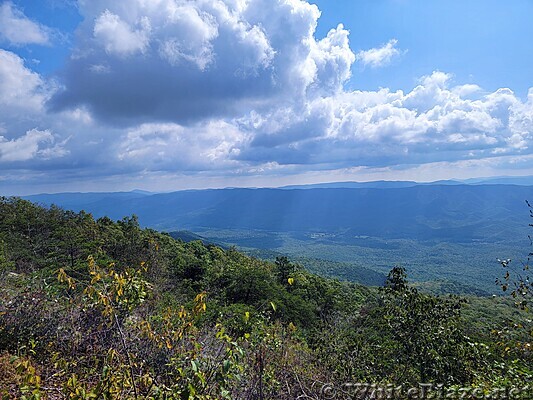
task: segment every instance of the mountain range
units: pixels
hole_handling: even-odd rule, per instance
[[[205,228],[226,229],[246,229],[282,232],[322,232],[358,236],[367,236],[396,239],[405,238],[423,241],[432,240],[444,240],[449,242],[502,241],[511,239],[515,233],[527,226],[527,207],[524,200],[533,199],[533,187],[502,184],[494,185],[450,185],[434,184],[399,187],[278,189],[225,189],[193,190],[154,194],[138,192],[94,193],[63,193],[26,196],[29,200],[47,205],[53,204],[76,211],[83,210],[90,212],[96,217],[108,216],[115,220],[133,214],[137,215],[142,226],[169,231],[173,230]]]
[[[393,265],[405,265],[412,279],[419,282],[433,282],[445,280],[439,287],[455,287],[457,291],[494,293],[498,288],[493,284],[501,273],[497,258],[519,259],[513,265],[518,269],[529,252],[530,215],[526,200],[533,200],[533,186],[499,183],[472,182],[468,184],[452,181],[427,183],[378,181],[366,183],[348,182],[328,184],[323,187],[308,186],[275,188],[237,188],[177,191],[169,193],[153,193],[140,191],[99,193],[62,193],[25,196],[28,200],[46,205],[53,204],[76,211],[84,210],[98,217],[107,216],[116,220],[135,213],[141,226],[168,232],[184,241],[197,240],[226,247],[234,245],[257,256],[272,260],[274,254],[286,254],[315,272],[364,283],[379,282]]]

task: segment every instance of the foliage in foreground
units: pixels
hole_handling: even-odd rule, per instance
[[[234,249],[225,250],[198,242],[184,243],[152,230],[141,229],[134,217],[115,222],[105,218],[94,220],[90,214],[69,212],[53,207],[47,209],[19,199],[2,199],[0,206],[0,395],[6,398],[131,399],[298,398],[318,398],[325,382],[415,385],[424,382],[453,386],[474,386],[486,391],[499,386],[525,385],[531,381],[530,332],[491,326],[491,320],[472,329],[473,318],[464,321],[465,301],[454,297],[441,298],[425,294],[408,285],[403,268],[393,268],[384,287],[376,290],[311,275],[282,256],[273,264],[245,256]],[[517,321],[524,328],[530,315],[518,314]]]

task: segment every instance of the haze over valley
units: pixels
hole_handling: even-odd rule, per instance
[[[449,281],[458,287],[452,291],[490,294],[500,291],[494,281],[501,275],[501,266],[496,259],[511,258],[519,266],[526,261],[529,248],[529,210],[525,200],[533,197],[533,186],[485,183],[468,185],[458,182],[442,182],[419,184],[411,182],[370,182],[365,184],[343,183],[299,188],[257,189],[238,188],[211,190],[182,191],[157,194],[139,191],[118,193],[65,193],[26,196],[29,200],[49,205],[53,204],[78,211],[84,210],[98,217],[108,216],[113,219],[135,214],[141,225],[166,232],[189,231],[210,242],[225,246],[235,245],[257,256],[272,259],[277,255],[286,255],[315,272],[363,283],[379,284],[391,267],[402,264],[413,279],[420,282]],[[190,240],[183,232],[178,237]]]

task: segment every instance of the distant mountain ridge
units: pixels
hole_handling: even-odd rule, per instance
[[[463,183],[470,184],[508,184],[526,186],[533,186],[533,176],[519,176],[515,177],[503,176],[502,177],[480,178],[467,179],[463,181]]]
[[[29,200],[48,205],[53,204],[77,211],[84,210],[98,217],[107,216],[116,220],[132,214],[137,215],[142,226],[170,232],[186,241],[195,240],[229,246],[235,245],[247,250],[260,249],[262,254],[269,250],[288,255],[295,259],[306,258],[305,267],[327,275],[369,283],[375,282],[394,265],[406,265],[414,280],[425,281],[444,279],[453,283],[437,286],[475,294],[478,289],[492,294],[495,287],[494,282],[501,272],[496,258],[512,258],[519,268],[521,258],[529,252],[530,220],[526,200],[533,200],[533,187],[510,184],[417,184],[411,187],[409,182],[403,182],[404,187],[316,188],[243,189],[239,188],[177,191],[170,193],[74,193],[25,196]],[[320,258],[331,263],[320,263]],[[365,267],[375,271],[370,274]],[[431,290],[440,290],[432,285]],[[389,185],[380,181],[378,185]]]
[[[383,189],[412,187],[422,185],[459,185],[464,183],[459,181],[451,180],[436,181],[427,183],[411,181],[387,181],[381,180],[379,181],[360,182],[354,181],[323,183],[298,185],[281,186],[280,189],[302,189],[325,188],[383,188]]]
[[[25,196],[29,200],[44,204],[54,204],[79,211],[83,209],[98,217],[106,215],[117,220],[127,215],[136,214],[142,225],[162,230],[175,230],[200,228],[251,229],[284,232],[288,231],[341,232],[351,235],[364,235],[389,238],[410,238],[418,240],[440,240],[466,242],[478,240],[503,240],[516,233],[516,229],[525,225],[527,214],[525,200],[533,200],[533,186],[499,185],[444,185],[436,184],[400,187],[370,188],[250,189],[214,189],[153,194],[131,192],[123,193],[74,193]]]
[[[515,177],[504,176],[500,177],[476,178],[461,180],[452,179],[450,180],[441,180],[429,182],[403,181],[389,181],[383,180],[363,182],[352,181],[332,182],[309,184],[281,186],[280,189],[299,189],[322,188],[395,188],[410,187],[424,185],[424,186],[431,185],[478,185],[497,184],[510,185],[533,186],[533,176],[523,176]]]

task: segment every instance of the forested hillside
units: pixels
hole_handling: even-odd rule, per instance
[[[483,292],[489,294],[497,294],[494,282],[501,272],[496,258],[520,259],[528,245],[527,207],[524,200],[533,198],[533,187],[504,184],[467,185],[447,182],[423,185],[410,182],[373,182],[351,188],[335,187],[300,189],[234,189],[183,191],[155,194],[137,191],[128,193],[64,193],[28,196],[29,200],[48,205],[54,204],[77,211],[84,210],[96,216],[120,219],[125,215],[137,215],[141,226],[170,232],[186,229],[213,243],[219,243],[229,247],[233,245],[244,251],[251,251],[259,257],[269,258],[268,252],[276,252],[297,260],[313,271],[366,284],[374,284],[378,274],[382,279],[395,264],[406,268],[412,281],[423,282],[445,279],[467,294]],[[362,279],[362,269],[373,269],[374,279]],[[336,267],[342,262],[342,270]]]
[[[440,297],[422,293],[408,283],[404,268],[392,268],[382,288],[367,287],[313,275],[286,257],[277,257],[275,262],[261,261],[230,248],[226,249],[196,241],[186,243],[154,230],[141,228],[136,217],[129,215],[115,222],[106,216],[96,219],[89,213],[68,211],[53,206],[46,208],[18,198],[2,198],[0,202],[0,394],[1,398],[52,399],[221,399],[363,398],[380,395],[375,389],[396,387],[395,398],[407,398],[406,390],[425,382],[457,398],[466,390],[471,394],[503,393],[512,388],[519,388],[515,398],[532,398],[531,389],[522,389],[532,381],[531,312],[527,310],[530,292],[514,291],[512,275],[506,279],[502,268],[502,284],[515,298]],[[377,384],[373,388],[354,384]]]

